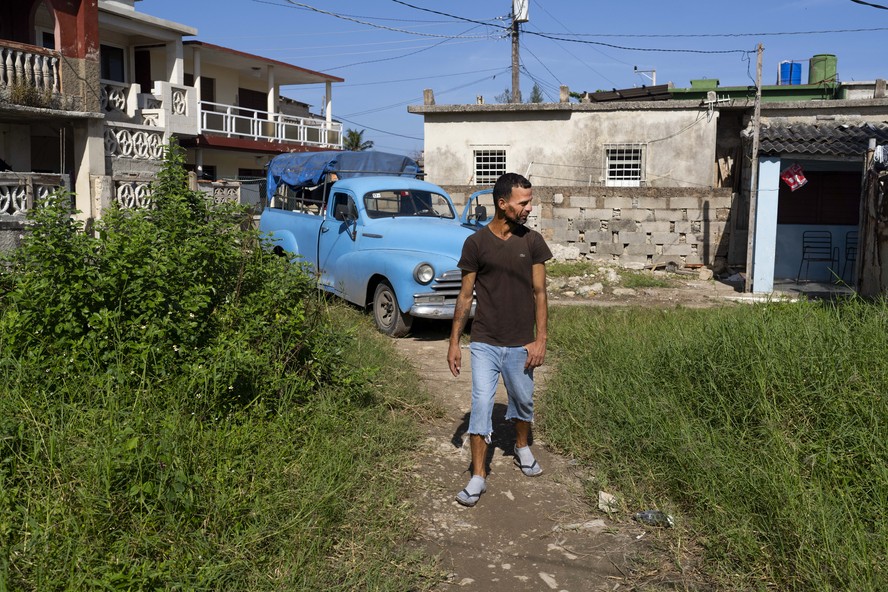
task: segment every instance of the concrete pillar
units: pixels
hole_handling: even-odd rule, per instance
[[[275,83],[275,71],[274,66],[268,64],[267,69],[267,111],[271,114],[277,113],[278,96],[277,95]]]
[[[435,105],[435,101],[433,89],[424,89],[423,93],[424,105],[428,106]]]
[[[194,162],[198,180],[202,179],[203,167],[203,150],[199,148],[195,149],[194,156],[195,159]]]
[[[754,233],[753,260],[752,276],[753,282],[753,293],[769,293],[773,292],[776,249],[777,219],[781,160],[777,157],[759,157],[759,176]]]
[[[562,103],[568,103],[570,100],[570,96],[569,87],[566,85],[560,85],[559,100]]]
[[[202,99],[201,92],[201,51],[199,46],[193,46],[192,49],[193,54],[192,58],[193,62],[193,68],[194,84],[198,105],[198,109],[200,109],[200,103]]]
[[[325,85],[325,106],[326,128],[324,137],[320,140],[324,143],[329,144],[332,137],[331,129],[332,127],[332,83],[328,80]],[[341,135],[339,144],[341,144],[342,138]]]
[[[325,102],[325,109],[326,121],[328,125],[332,123],[332,83],[328,80],[325,85],[325,95],[326,93]]]
[[[184,80],[184,47],[181,38],[179,38],[166,44],[167,79],[171,84],[182,85]]]
[[[275,137],[276,131],[274,123],[276,119],[276,114],[278,111],[278,96],[275,84],[275,73],[274,66],[268,64],[267,69],[267,110],[268,114],[267,119],[269,123],[265,125],[265,135],[269,137]]]
[[[73,125],[74,141],[74,177],[72,181],[75,198],[75,206],[81,212],[77,217],[82,219],[101,217],[101,212],[94,208],[95,199],[93,195],[94,185],[92,178],[106,175],[105,162],[104,129],[104,121],[100,119],[88,119],[84,121],[78,121]]]

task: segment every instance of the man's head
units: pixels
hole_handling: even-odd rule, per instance
[[[493,197],[496,210],[502,214],[508,222],[516,224],[524,224],[532,208],[532,194],[530,181],[518,173],[505,173],[499,177],[494,186]]]

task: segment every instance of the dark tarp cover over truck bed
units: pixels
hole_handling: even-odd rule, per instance
[[[320,183],[327,172],[336,172],[342,178],[376,175],[388,175],[405,176],[415,178],[419,172],[419,166],[415,161],[405,156],[375,151],[325,151],[308,153],[289,153],[278,155],[269,163],[267,177],[267,197],[269,201],[273,198],[278,188],[282,183],[295,188],[316,186]]]

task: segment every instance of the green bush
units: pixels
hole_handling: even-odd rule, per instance
[[[404,374],[378,344],[368,356],[357,316],[344,308],[330,308],[305,270],[263,250],[242,208],[216,205],[188,189],[180,149],[172,145],[148,210],[113,210],[88,234],[71,215],[69,198],[58,195],[35,209],[22,248],[13,255],[0,278],[0,590],[142,590],[421,589],[425,568],[418,557],[407,554],[391,534],[411,528],[390,468],[412,439],[413,425],[393,414],[382,388],[409,399],[413,395],[388,379]],[[348,548],[362,548],[361,562],[342,561],[338,554]]]

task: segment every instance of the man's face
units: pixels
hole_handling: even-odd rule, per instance
[[[509,198],[500,198],[500,205],[504,213],[506,220],[515,224],[525,224],[529,215],[533,208],[532,203],[532,188],[513,187]]]

